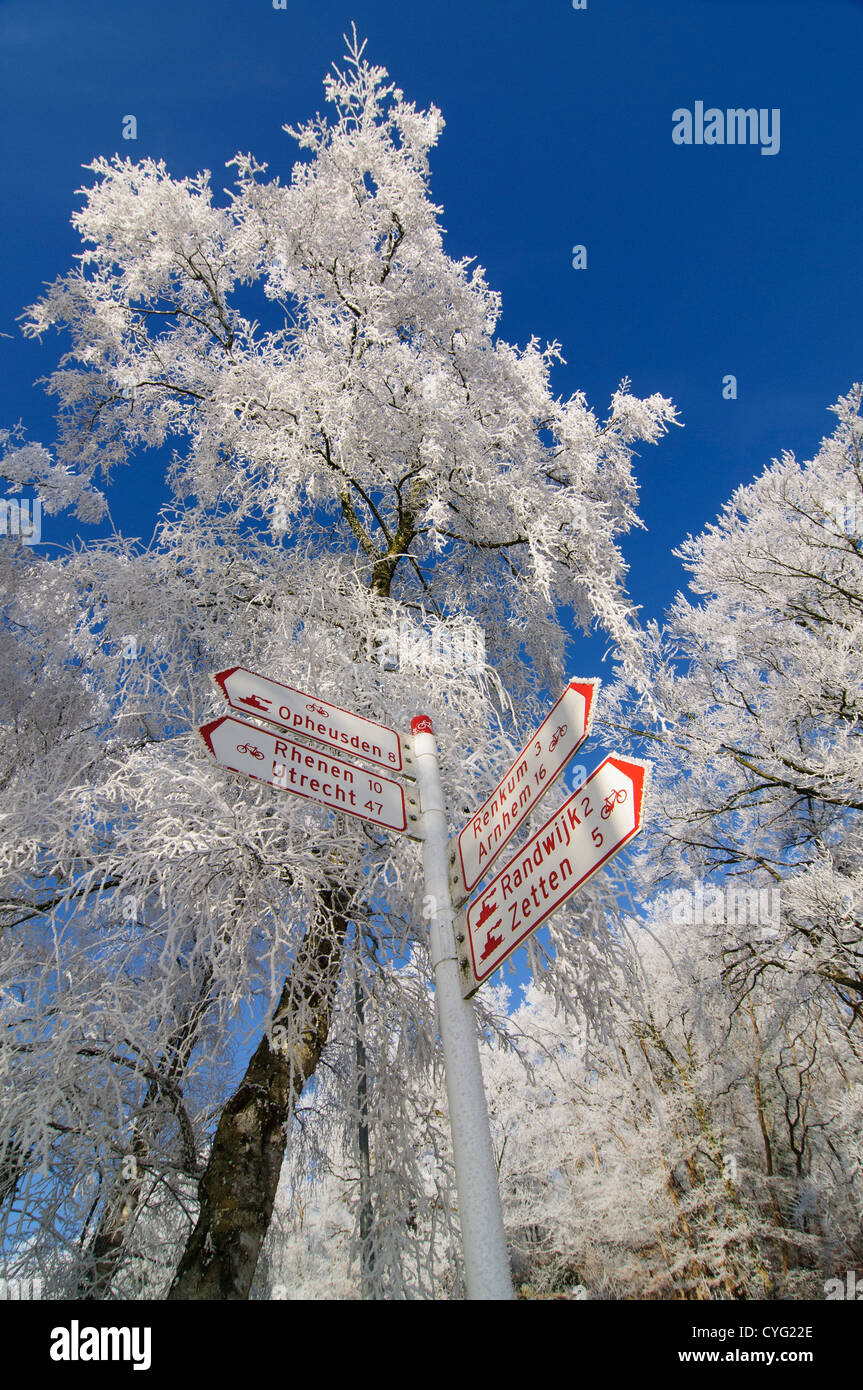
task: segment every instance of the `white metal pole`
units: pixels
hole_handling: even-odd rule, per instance
[[[423,715],[411,721],[421,813],[420,824],[425,875],[425,891],[430,904],[430,942],[450,1116],[468,1299],[475,1300],[510,1300],[514,1298],[487,1107],[481,1070],[474,1006],[462,996],[453,925],[454,911],[450,894],[448,864],[448,829],[441,788],[436,742],[430,717]]]

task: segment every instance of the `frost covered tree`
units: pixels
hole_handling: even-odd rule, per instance
[[[496,1128],[505,1213],[510,1241],[531,1296],[610,1298],[822,1298],[824,1279],[859,1261],[863,1182],[860,1160],[863,1053],[827,984],[805,995],[780,980],[754,984],[744,1008],[739,1008],[701,924],[674,924],[666,896],[633,934],[642,988],[632,989],[632,971],[608,997],[614,1032],[606,1041],[588,1040],[552,1009],[550,997],[532,986],[508,1026],[530,1068],[527,1079],[517,1054],[490,1044],[486,1059],[490,1104]]]
[[[630,922],[633,958],[605,994],[606,1038],[571,1019],[535,981],[512,1010],[505,984],[485,986],[487,1007],[498,1012],[498,1027],[485,1035],[482,1053],[507,1234],[519,1296],[526,1299],[671,1299],[822,1298],[826,1280],[860,1264],[863,1203],[863,1050],[826,981],[813,993],[802,993],[787,979],[757,982],[739,1008],[704,926],[671,921],[672,895],[659,897],[641,924]],[[401,1055],[414,1044],[391,1015],[386,1037],[370,1042],[412,1079],[410,1129],[415,1141],[410,1155],[394,1163],[390,1137],[405,1128],[388,1095],[377,1094],[370,1121],[380,1262],[373,1276],[378,1297],[439,1297],[452,1290],[455,1209],[447,1172],[451,1159],[442,1080],[432,1054],[407,1069]],[[297,1107],[302,1140],[293,1146],[259,1278],[273,1297],[322,1297],[328,1285],[357,1298],[356,1162],[338,1117],[352,1106],[348,1049],[310,1103]],[[429,990],[416,972],[416,989]]]
[[[635,521],[634,443],[658,440],[675,413],[664,397],[637,400],[623,382],[602,422],[579,395],[557,399],[550,380],[558,345],[513,347],[495,333],[501,305],[478,266],[449,257],[429,187],[428,157],[444,126],[438,110],[418,111],[352,39],[345,63],[325,80],[332,113],[292,130],[302,153],[285,184],[246,154],[236,155],[234,190],[215,198],[208,174],[174,180],[161,162],[97,159],[74,223],[84,242],[79,264],[28,311],[27,332],[65,331],[69,346],[49,385],[60,403],[56,463],[84,494],[121,485],[124,467],[146,480],[146,450],[170,450],[170,497],[147,544],[118,536],[33,565],[27,594],[12,601],[18,670],[30,665],[36,699],[11,690],[4,711],[3,1056],[17,1089],[3,1091],[2,1131],[21,1247],[91,1296],[106,1297],[138,1237],[151,1250],[147,1211],[188,1212],[191,1227],[171,1290],[175,1298],[247,1298],[271,1215],[294,1105],[325,1055],[347,963],[365,987],[371,1031],[381,979],[416,1032],[430,1026],[395,965],[411,954],[427,965],[415,844],[223,772],[209,762],[195,730],[216,708],[209,673],[239,663],[404,731],[417,711],[432,713],[443,753],[445,794],[454,819],[481,801],[568,674],[565,613],[609,636],[626,676],[637,679],[638,647],[618,539]],[[596,984],[576,932],[556,927],[553,984],[563,1001],[596,1003]],[[597,960],[616,951],[598,887],[577,908]],[[238,1078],[229,1047],[242,1012],[253,1055]],[[397,1090],[401,1080],[384,1067],[376,1083]]]
[[[297,1104],[289,1151],[256,1285],[280,1298],[345,1297],[397,1300],[460,1297],[464,1292],[459,1253],[458,1216],[443,1070],[434,1039],[434,995],[425,961],[410,961],[385,974],[378,972],[368,980],[369,997],[363,1011],[363,1066],[370,1082],[364,1103],[357,1089],[358,1063],[350,998],[353,985],[347,973],[341,984],[342,1006],[335,1011],[324,1068],[315,1085]],[[368,1135],[370,1164],[367,1195],[363,1193],[358,1148],[358,1121],[362,1110]],[[498,1029],[506,1030],[506,1020],[490,998],[487,1003]],[[365,1195],[371,1219],[367,1233],[360,1218]]]
[[[804,990],[826,980],[852,1019],[860,1020],[863,998],[863,457],[862,386],[857,384],[832,407],[839,423],[811,461],[802,464],[787,452],[751,484],[738,489],[716,522],[679,550],[691,574],[692,598],[678,596],[663,634],[651,633],[657,658],[652,687],[663,722],[642,729],[650,741],[655,773],[649,845],[643,856],[650,883],[681,884],[678,918],[720,929],[729,966],[742,993],[762,974],[790,973]],[[636,723],[618,707],[617,722]]]

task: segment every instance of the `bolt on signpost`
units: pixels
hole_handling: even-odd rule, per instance
[[[474,1300],[510,1300],[514,1297],[482,1074],[473,1006],[463,999],[453,926],[454,911],[449,890],[448,834],[433,726],[428,716],[417,716],[411,723],[421,813],[420,820],[427,897],[431,897],[430,942],[440,1031],[443,1049],[468,1298]]]

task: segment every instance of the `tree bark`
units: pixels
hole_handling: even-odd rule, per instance
[[[132,1174],[123,1173],[120,1181],[114,1184],[103,1204],[96,1233],[88,1251],[88,1262],[79,1279],[78,1297],[82,1302],[106,1299],[123,1257],[128,1232],[141,1200],[144,1184],[140,1167],[150,1158],[151,1146],[147,1133],[151,1115],[161,1095],[173,1096],[175,1114],[183,1118],[180,1084],[211,1000],[212,970],[208,966],[197,995],[187,1016],[174,1031],[155,1074],[151,1078],[133,1129],[132,1149],[123,1162],[131,1160]],[[196,1153],[192,1127],[186,1119],[183,1137],[183,1160],[187,1172],[195,1173]]]
[[[341,964],[348,898],[345,891],[331,886],[320,895],[320,913],[301,944],[283,989],[271,1032],[264,1035],[236,1092],[223,1109],[199,1190],[200,1212],[167,1297],[171,1300],[242,1300],[248,1298],[260,1251],[269,1226],[285,1149],[286,1133],[297,1097],[316,1069],[329,1032],[330,1020]]]
[[[199,1190],[200,1211],[167,1296],[169,1300],[247,1300],[262,1244],[270,1223],[285,1147],[287,1130],[297,1097],[316,1069],[328,1035],[341,964],[349,894],[333,884],[321,892],[319,915],[299,948],[274,1017],[272,1035],[263,1037],[235,1094],[223,1109]],[[377,550],[356,512],[347,486],[340,492],[343,514],[371,563],[370,589],[381,598],[389,598],[393,576],[415,534],[415,514],[423,484],[414,478],[409,502],[403,506],[400,491],[395,535],[380,522],[387,546]],[[362,1229],[364,1240],[370,1238],[366,1213]],[[327,460],[333,466],[326,439]]]

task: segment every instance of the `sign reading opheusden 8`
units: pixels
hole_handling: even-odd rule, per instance
[[[316,695],[301,691],[242,667],[232,667],[215,674],[213,678],[231,708],[278,725],[287,730],[334,747],[345,753],[397,772],[403,769],[402,740],[396,731],[374,721],[347,711]]]

